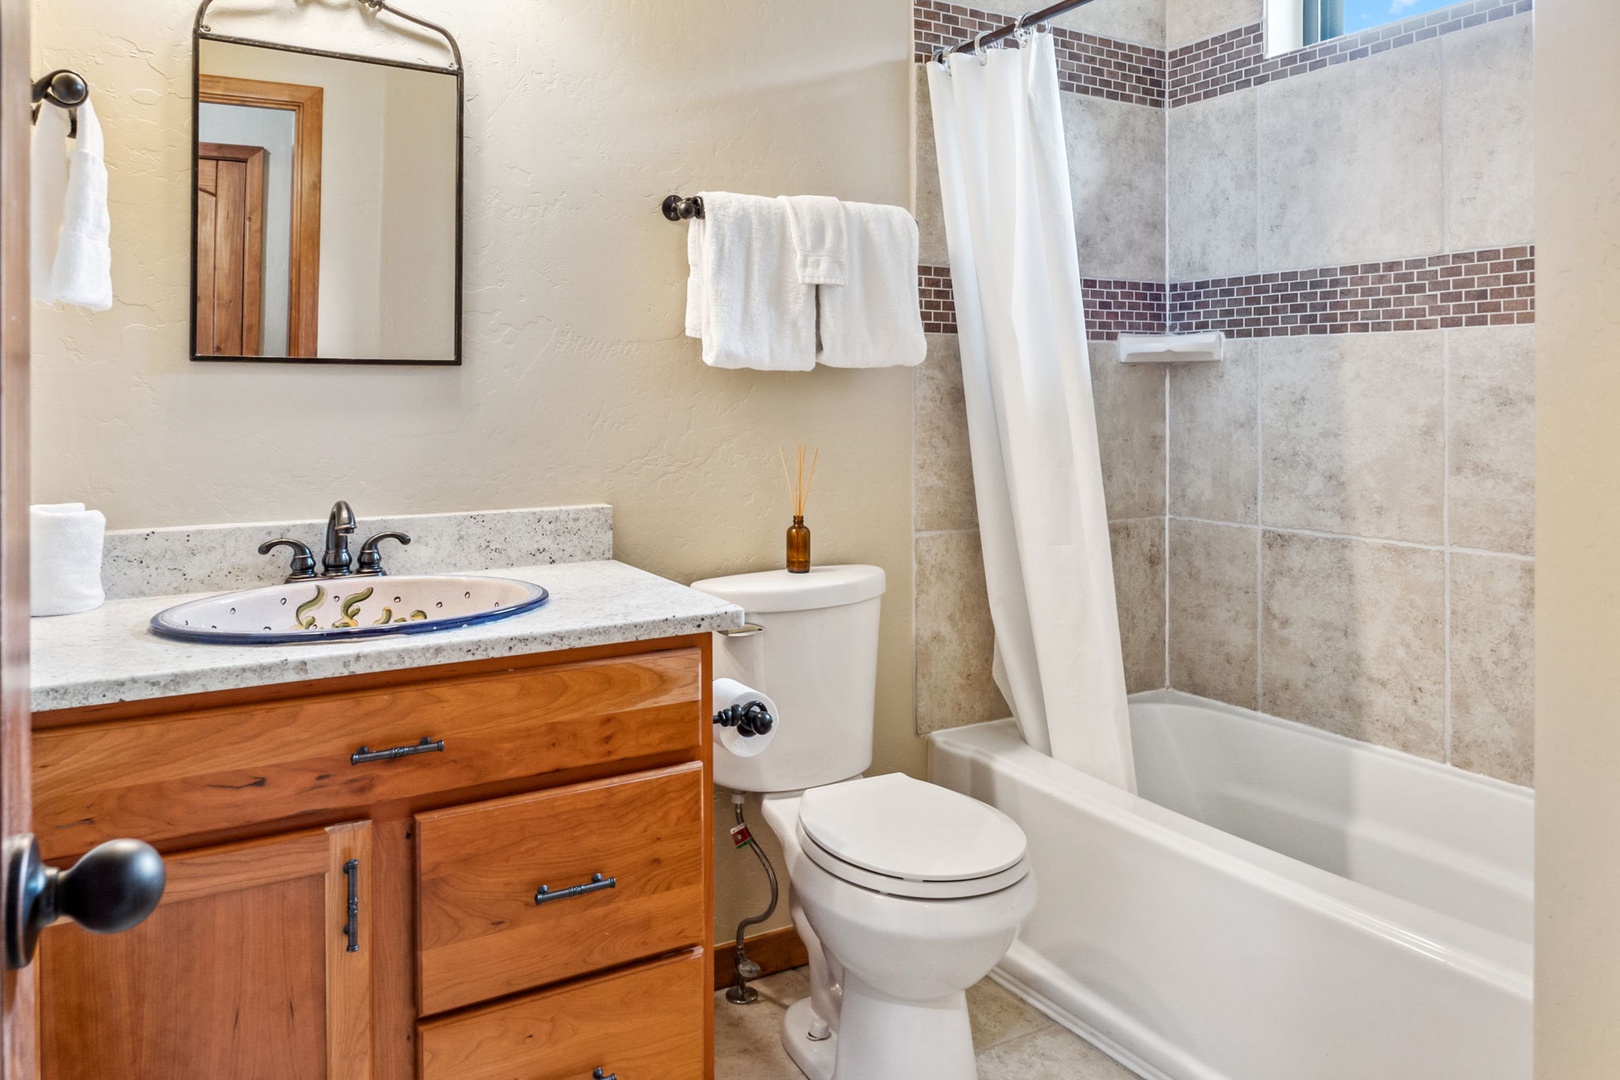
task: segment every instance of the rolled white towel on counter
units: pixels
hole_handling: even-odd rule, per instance
[[[100,607],[105,601],[101,573],[106,521],[101,511],[87,510],[83,503],[34,505],[30,507],[30,614],[37,617],[80,613]]]
[[[717,678],[712,682],[713,712],[718,713],[734,704],[760,702],[775,720],[780,724],[780,715],[774,702],[765,694],[730,678]],[[740,757],[750,757],[758,754],[770,744],[776,734],[776,725],[768,732],[745,737],[735,728],[716,725],[714,731],[716,742],[722,747]]]

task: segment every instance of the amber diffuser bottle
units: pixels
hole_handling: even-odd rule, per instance
[[[794,515],[791,526],[786,530],[786,568],[791,573],[808,573],[811,566],[811,532],[805,525],[803,515]]]
[[[807,470],[807,449],[803,443],[796,448],[796,470],[790,474],[785,457],[779,447],[779,455],[792,499],[793,508],[792,523],[786,533],[786,568],[791,573],[809,573],[811,568],[811,532],[803,522],[810,486],[819,456],[819,450],[809,457]]]

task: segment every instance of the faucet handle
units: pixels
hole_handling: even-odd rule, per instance
[[[356,574],[381,576],[387,573],[381,566],[381,558],[378,546],[382,540],[395,540],[404,545],[409,545],[412,541],[408,534],[396,531],[386,531],[368,538],[361,547]]]
[[[317,576],[315,572],[316,561],[310,548],[304,543],[288,538],[279,538],[262,543],[257,550],[262,555],[267,555],[278,547],[285,546],[291,548],[294,554],[291,564],[291,573],[285,580],[289,582],[313,579]]]

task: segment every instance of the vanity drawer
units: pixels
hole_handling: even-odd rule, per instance
[[[78,854],[108,838],[129,835],[155,842],[569,769],[676,754],[700,757],[709,724],[701,709],[701,653],[693,647],[627,657],[521,669],[345,692],[339,687],[289,702],[244,705],[108,723],[37,730],[33,737],[36,829],[46,858]],[[391,760],[351,761],[357,750],[414,747],[425,740],[444,749]]]
[[[705,898],[704,848],[709,841],[705,813],[710,795],[701,763],[692,764],[417,815],[419,988],[421,1014],[428,1015],[702,943],[709,929]],[[541,885],[550,893],[536,903]]]
[[[619,1080],[702,1080],[706,1072],[705,1034],[713,1007],[706,989],[704,953],[695,951],[637,968],[443,1020],[419,1024],[419,1080],[588,1080],[596,1069]]]

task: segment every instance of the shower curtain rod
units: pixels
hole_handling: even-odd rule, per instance
[[[1014,35],[1027,24],[1037,25],[1048,21],[1092,2],[1092,0],[1066,0],[1040,10],[1027,13],[1016,20],[996,30],[977,37],[969,38],[935,52],[934,59],[940,60],[954,52],[969,50],[998,42]]]

